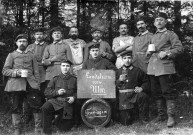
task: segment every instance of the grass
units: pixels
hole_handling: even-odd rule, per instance
[[[151,122],[147,124],[142,124],[138,121],[129,126],[123,126],[117,123],[114,124],[106,128],[102,128],[90,129],[88,128],[83,124],[79,127],[70,131],[61,133],[56,130],[55,129],[53,135],[193,135],[193,116],[192,118],[193,113],[192,104],[188,105],[187,103],[187,99],[182,96],[178,98],[177,105],[177,115],[176,119],[177,121],[177,125],[173,128],[167,128],[166,125],[166,121],[161,123],[156,124]],[[4,114],[3,111],[0,115],[0,135],[8,135],[13,133],[13,130],[11,122],[11,117],[9,113]],[[150,107],[151,108],[150,113],[151,118],[152,120],[155,116],[155,107],[153,103]],[[29,127],[31,128],[26,129],[26,135],[33,135],[33,126]],[[191,103],[193,103],[192,100],[191,98]]]

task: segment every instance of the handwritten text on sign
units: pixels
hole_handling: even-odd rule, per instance
[[[78,98],[115,98],[115,72],[111,70],[83,70],[79,72],[78,73],[78,88],[77,95],[78,93]]]

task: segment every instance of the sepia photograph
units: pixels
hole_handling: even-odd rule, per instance
[[[0,0],[0,135],[193,135],[193,0]]]

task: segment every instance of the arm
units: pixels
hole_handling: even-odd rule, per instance
[[[106,42],[107,52],[106,51],[106,56],[109,60],[113,60],[112,59],[114,56],[111,48],[109,44]]]
[[[140,86],[138,87],[141,87],[143,90],[143,92],[149,93],[150,89],[150,83],[147,75],[141,70],[139,70],[139,73],[137,77],[138,82]]]
[[[83,63],[82,69],[87,69],[87,61]]]
[[[36,57],[33,55],[32,54],[33,60],[33,73],[35,77],[35,78],[38,82],[38,84],[40,84],[40,80],[39,69]]]
[[[49,49],[50,45],[46,46],[46,47],[44,51],[42,60],[42,64],[47,66],[50,65],[51,65],[50,56]]]
[[[59,96],[58,91],[59,90],[55,90],[55,84],[56,78],[52,78],[49,83],[47,87],[48,88],[46,88],[44,93],[47,98],[51,98],[58,97]]]
[[[9,53],[7,57],[3,68],[2,73],[4,76],[15,77],[17,77],[17,70],[19,69],[13,69],[14,58],[13,58],[11,53]]]
[[[183,47],[181,42],[176,34],[172,32],[172,33],[169,37],[171,38],[169,39],[172,47],[171,48],[170,50],[166,52],[169,58],[173,58],[177,55],[181,53],[183,53]]]
[[[70,88],[67,90],[66,95],[67,97],[72,96],[75,98],[77,97],[77,93],[76,95],[77,91],[77,79],[76,78],[72,78],[70,81]]]
[[[89,49],[88,48],[89,44],[87,44],[84,48],[84,64],[86,61],[87,60],[89,59]]]

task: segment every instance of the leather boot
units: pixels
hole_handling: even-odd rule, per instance
[[[41,113],[34,113],[33,116],[34,114],[35,128],[35,135],[41,135]]]
[[[18,114],[12,114],[12,121],[14,128],[14,135],[21,135],[21,116]]]
[[[158,115],[154,121],[155,123],[160,122],[166,120],[164,108],[164,100],[162,99],[158,99],[160,100],[156,100],[156,105],[158,113]]]
[[[175,116],[175,101],[173,100],[167,100],[167,111],[168,117],[167,126],[169,127],[173,127],[175,124],[176,123],[174,118]]]

